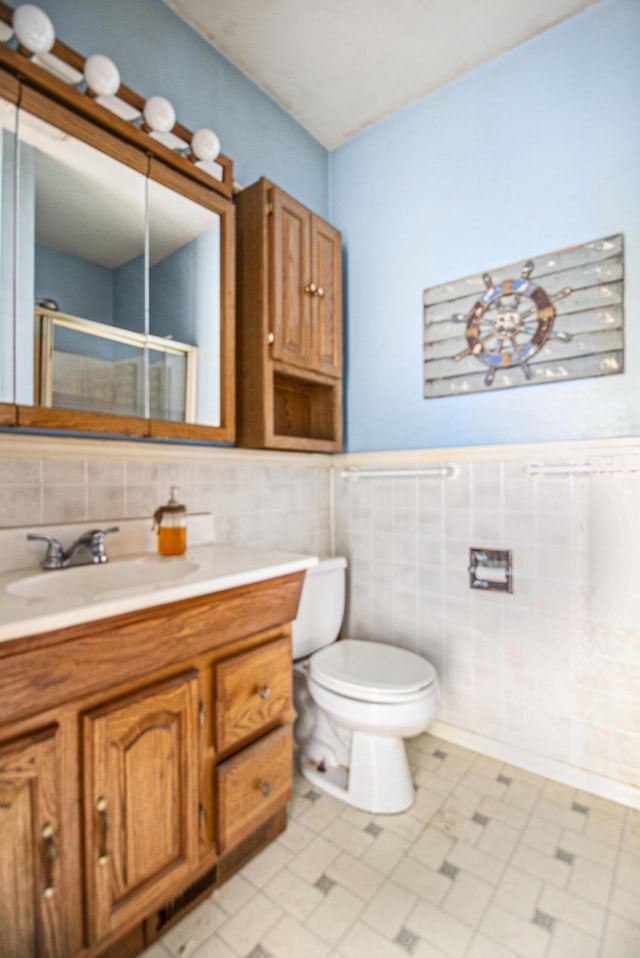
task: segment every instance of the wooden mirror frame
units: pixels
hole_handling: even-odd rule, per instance
[[[0,403],[0,426],[7,426],[136,437],[233,443],[235,439],[235,208],[232,201],[232,162],[221,153],[216,161],[223,169],[223,180],[217,180],[198,168],[190,160],[151,137],[145,130],[129,123],[99,104],[88,94],[61,80],[20,52],[5,44],[0,44],[0,95],[18,107],[23,108],[169,188],[217,213],[220,218],[221,242],[220,282],[220,425],[216,426],[7,403]],[[51,52],[80,72],[85,59],[57,39]],[[141,112],[145,100],[121,84],[117,96]],[[13,8],[0,1],[0,20],[11,23]],[[191,139],[191,132],[177,123],[173,132],[188,143]]]

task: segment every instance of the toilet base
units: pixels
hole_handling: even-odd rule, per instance
[[[303,753],[300,759],[300,769],[305,779],[322,790],[357,808],[371,813],[390,814],[403,812],[414,804],[415,792],[403,739],[390,736],[383,736],[353,730],[351,741],[349,769],[324,763],[326,771],[320,771],[317,762],[311,760]]]

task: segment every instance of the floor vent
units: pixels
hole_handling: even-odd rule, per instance
[[[164,929],[178,918],[209,890],[216,884],[217,876],[217,867],[214,866],[181,893],[172,899],[156,913],[154,925],[156,934]]]

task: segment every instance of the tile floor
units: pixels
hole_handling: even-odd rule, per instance
[[[426,958],[640,958],[640,813],[490,759],[424,734],[408,744],[417,787],[417,801],[410,811],[400,815],[378,816],[358,811],[314,790],[302,777],[296,778],[287,831],[143,954],[145,958]]]

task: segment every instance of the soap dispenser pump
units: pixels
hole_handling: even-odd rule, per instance
[[[178,502],[176,497],[177,488],[173,485],[170,490],[170,497],[168,502],[157,509],[154,514],[153,528],[157,530],[158,551],[160,555],[182,555],[186,550],[186,506]]]

